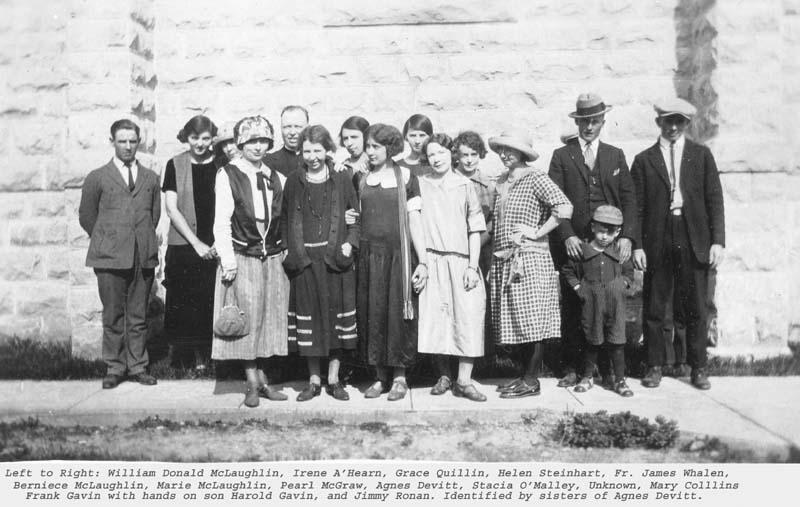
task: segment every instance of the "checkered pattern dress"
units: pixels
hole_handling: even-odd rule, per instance
[[[540,341],[560,337],[560,319],[558,285],[558,274],[554,267],[546,237],[539,248],[535,247],[517,253],[518,264],[522,266],[522,276],[508,284],[513,260],[494,259],[491,272],[491,304],[493,329],[496,342],[500,344],[517,344]],[[555,183],[542,171],[533,170],[528,174],[518,179],[512,185],[502,179],[497,185],[498,195],[495,205],[495,252],[513,249],[512,235],[515,224],[522,224],[537,228],[544,224],[552,213],[562,217],[571,210],[571,203]]]

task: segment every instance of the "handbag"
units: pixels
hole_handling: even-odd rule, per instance
[[[249,320],[243,310],[239,307],[235,288],[233,288],[233,299],[232,304],[228,304],[227,300],[230,284],[223,284],[222,307],[213,324],[213,331],[216,336],[226,338],[233,338],[243,336],[249,334]]]

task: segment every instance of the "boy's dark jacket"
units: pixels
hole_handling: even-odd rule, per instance
[[[562,273],[572,289],[578,285],[588,285],[602,283],[607,283],[614,279],[622,277],[629,288],[633,282],[633,269],[630,258],[623,264],[619,263],[620,256],[618,247],[616,243],[601,252],[596,251],[589,243],[583,242],[582,247],[583,259],[576,261],[571,259],[562,267]],[[607,263],[612,266],[611,276],[606,280],[602,280],[599,265],[600,259],[611,262]]]
[[[324,260],[330,269],[341,273],[352,267],[359,243],[360,225],[356,223],[348,227],[345,223],[345,211],[351,208],[360,213],[359,202],[352,181],[352,176],[348,170],[337,172],[333,170],[333,163],[328,160],[328,169],[334,188],[330,202],[330,227]],[[282,263],[289,278],[299,274],[312,263],[304,245],[303,230],[303,206],[306,201],[305,192],[308,184],[305,170],[297,170],[289,175],[285,184],[281,229],[281,235],[287,248],[287,257]],[[341,245],[346,242],[353,246],[353,252],[348,258],[341,253]]]

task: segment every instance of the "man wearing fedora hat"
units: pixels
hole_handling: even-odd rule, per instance
[[[658,387],[662,376],[661,367],[665,362],[664,322],[671,316],[676,329],[684,329],[692,384],[699,389],[709,389],[710,385],[705,370],[707,360],[708,302],[709,277],[723,259],[725,241],[723,196],[719,176],[713,155],[708,148],[685,138],[684,133],[696,110],[690,103],[680,99],[671,99],[654,105],[661,134],[656,143],[636,156],[631,170],[637,196],[638,214],[642,227],[642,243],[637,245],[633,256],[636,267],[644,271],[643,304],[643,328],[648,360],[648,370],[641,383],[646,387]]]
[[[551,253],[559,272],[568,259],[579,260],[582,255],[582,241],[591,235],[590,225],[592,214],[599,206],[610,205],[620,209],[624,217],[622,229],[617,243],[620,251],[620,261],[624,263],[630,256],[633,245],[637,244],[638,226],[634,187],[623,151],[598,139],[605,122],[605,114],[612,109],[595,93],[585,93],[578,97],[575,111],[569,114],[579,129],[575,138],[565,140],[565,145],[553,151],[549,169],[549,176],[563,191],[574,205],[572,219],[564,221],[551,235]],[[584,338],[580,325],[581,301],[562,276],[561,280],[562,294],[562,365],[564,376],[559,382],[560,387],[574,386],[578,380],[576,373],[582,353]]]

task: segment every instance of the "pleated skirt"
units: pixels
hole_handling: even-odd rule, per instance
[[[343,272],[337,272],[330,269],[324,260],[326,246],[306,248],[312,264],[308,266],[298,275],[290,280],[290,295],[288,321],[289,351],[308,357],[328,357],[331,351],[340,350],[354,350],[357,345],[355,270],[352,268]]]
[[[251,360],[276,356],[284,356],[288,354],[288,316],[289,282],[282,265],[282,255],[278,254],[267,258],[263,261],[258,258],[241,255],[236,253],[237,275],[229,290],[235,290],[239,306],[246,314],[249,320],[250,333],[241,337],[231,338],[214,336],[212,344],[212,360]],[[221,267],[217,273],[214,304],[214,315],[216,319],[223,305],[222,296]]]

